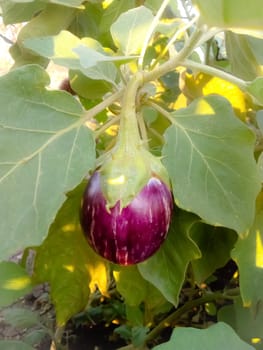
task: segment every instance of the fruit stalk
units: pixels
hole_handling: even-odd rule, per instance
[[[125,147],[126,150],[128,147],[130,152],[132,148],[142,145],[142,141],[140,135],[137,121],[136,110],[136,99],[138,90],[141,85],[143,81],[141,73],[138,73],[132,77],[127,86],[124,94],[122,100],[122,108],[120,118],[120,129],[117,142],[118,146]]]

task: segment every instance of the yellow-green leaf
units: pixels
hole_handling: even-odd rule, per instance
[[[58,325],[63,325],[75,314],[83,309],[88,302],[89,294],[95,290],[95,286],[99,287],[102,293],[106,294],[108,285],[108,264],[94,252],[89,246],[81,230],[79,220],[79,212],[80,204],[84,188],[83,184],[68,195],[68,199],[64,204],[57,215],[55,222],[51,226],[48,236],[41,246],[36,248],[36,254],[34,272],[33,277],[36,283],[49,282],[51,286],[51,297],[55,306]]]

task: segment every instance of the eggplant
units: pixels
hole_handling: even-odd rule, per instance
[[[154,176],[150,178],[146,184],[130,202],[127,206],[121,208],[121,202],[117,201],[113,207],[109,208],[101,187],[101,177],[98,170],[91,177],[84,192],[81,211],[81,224],[85,235],[91,247],[100,255],[111,262],[122,265],[129,265],[139,263],[145,260],[154,254],[159,248],[165,239],[169,228],[173,206],[173,200],[171,192],[167,185],[158,178]]]

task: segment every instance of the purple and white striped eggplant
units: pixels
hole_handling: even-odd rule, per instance
[[[119,200],[110,210],[106,206],[106,200],[101,189],[100,172],[95,172],[90,179],[85,191],[83,198],[81,217],[81,222],[83,230],[88,241],[92,248],[101,256],[112,262],[123,265],[135,264],[144,261],[156,252],[166,237],[170,223],[173,204],[172,196],[169,187],[156,177],[151,177],[147,183],[132,201],[125,207],[121,209]]]

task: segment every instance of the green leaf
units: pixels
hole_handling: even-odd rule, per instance
[[[21,329],[33,327],[40,324],[40,320],[39,315],[37,311],[32,311],[32,310],[20,307],[14,307],[12,308],[8,308],[2,311],[3,316],[5,320],[5,322],[13,326],[14,328]]]
[[[154,18],[151,11],[144,6],[140,6],[121,14],[115,23],[111,27],[111,32],[115,45],[127,56],[133,54],[139,54],[143,44],[151,25]]]
[[[240,283],[240,290],[243,302],[246,307],[253,305],[253,306],[263,302],[263,196],[261,192],[257,201],[258,207],[254,223],[252,227],[244,238],[240,237],[235,246],[232,252],[232,257],[236,262],[238,266],[240,275],[239,279]]]
[[[0,265],[0,307],[8,306],[18,299],[31,291],[33,286],[32,285],[31,280],[24,268],[17,264],[12,262],[1,262]]]
[[[116,284],[117,291],[125,298],[125,303],[131,306],[138,306],[146,298],[147,294],[147,290],[148,282],[142,277],[137,268],[137,266],[129,266],[125,267],[116,267],[113,273]]]
[[[77,185],[94,165],[95,157],[95,146],[92,133],[83,123],[81,116],[83,112],[79,103],[70,94],[60,91],[47,91],[44,86],[48,84],[48,75],[38,66],[31,65],[12,71],[7,75],[0,78],[0,102],[1,106],[0,119],[1,146],[0,151],[0,197],[7,199],[1,201],[0,208],[1,217],[0,226],[0,258],[5,259],[15,252],[27,246],[40,244],[45,237],[57,211],[65,199],[65,193]],[[5,238],[8,232],[8,240]]]
[[[58,325],[64,325],[73,315],[82,310],[86,306],[90,292],[94,292],[98,286],[102,294],[106,294],[108,285],[108,266],[107,262],[94,253],[85,239],[80,227],[79,218],[79,210],[82,196],[85,184],[81,184],[73,191],[69,193],[67,201],[65,202],[58,213],[55,221],[50,228],[49,234],[41,246],[36,248],[36,253],[33,279],[36,283],[49,282],[51,287],[51,298],[55,306],[56,312],[56,317]]]
[[[117,57],[106,55],[101,45],[96,40],[89,38],[80,39],[74,35],[67,31],[62,31],[57,35],[26,39],[24,42],[24,46],[42,56],[53,60],[56,64],[64,66],[70,69],[79,70],[86,76],[95,80],[104,80],[109,82],[114,85],[117,77],[117,70],[112,61],[130,59],[125,57]],[[64,45],[66,41],[68,45]]]
[[[69,71],[70,83],[70,84],[72,88],[79,96],[84,97],[91,100],[96,99],[100,99],[108,92],[112,90],[112,84],[108,82],[105,80],[94,80],[85,76],[81,71],[75,70],[71,70],[73,71]]]
[[[38,37],[28,38],[24,40],[24,46],[34,52],[42,56],[53,60],[56,64],[65,66],[66,68],[76,69],[80,68],[79,59],[77,54],[72,49],[76,47],[81,44],[81,40],[70,32],[63,30],[57,35],[53,36],[44,36]],[[67,45],[64,45],[66,41]]]
[[[87,2],[87,1],[83,4],[85,7],[82,11],[77,11],[73,20],[67,30],[68,30],[75,35],[80,38],[89,37],[96,39],[98,39],[99,29],[99,25],[102,15],[105,11],[100,4],[95,3]]]
[[[263,182],[263,152],[261,152],[260,156],[258,158],[258,165],[261,177],[261,181]]]
[[[47,333],[47,329],[37,329],[35,328],[31,331],[26,333],[23,337],[23,341],[28,344],[33,346],[40,343],[48,334]]]
[[[83,3],[83,0],[52,0],[52,4],[53,3],[64,6],[69,7],[77,8],[81,8],[82,10],[83,6],[79,6]]]
[[[112,24],[116,21],[121,14],[127,11],[135,6],[135,1],[133,0],[113,0],[110,4],[103,12],[102,17],[100,23],[100,32],[102,33],[106,33],[110,31],[110,28]]]
[[[125,300],[126,310],[126,318],[134,325],[138,325],[147,324],[153,321],[154,316],[163,312],[167,312],[172,306],[164,297],[157,288],[146,280],[142,276],[138,270],[138,266],[128,266],[124,267],[115,265],[113,273],[116,284],[116,288]],[[140,307],[143,302],[144,306],[144,313],[143,315]],[[144,318],[144,324],[142,318]]]
[[[191,226],[197,219],[195,216],[184,212],[176,212],[170,226],[168,237],[157,253],[143,263],[138,264],[138,268],[143,277],[151,283],[158,289],[159,289],[166,299],[172,304],[177,305],[178,303],[179,296],[185,277],[186,270],[188,265],[191,260],[196,259],[200,257],[200,252],[198,248],[190,237],[189,234],[189,230]]]
[[[242,35],[230,32],[226,32],[225,35],[226,46],[227,56],[229,61],[231,65],[231,72],[242,79],[247,80],[252,80],[259,76],[263,74],[263,70],[261,66],[256,53],[257,51],[252,47],[251,42],[251,38],[246,35]]]
[[[15,65],[16,67],[32,63],[37,63],[41,65],[46,66],[49,60],[44,59],[38,55],[34,54],[32,51],[25,48],[24,43],[26,39],[36,37],[41,37],[51,35],[55,35],[65,28],[67,28],[72,21],[75,15],[76,9],[68,7],[58,5],[54,4],[48,4],[45,8],[32,18],[19,32],[15,45],[11,47],[10,52],[15,60]]]
[[[183,327],[179,328],[175,328],[172,334],[170,341],[162,344],[153,348],[155,350],[172,350],[176,349],[181,350],[220,350],[224,349],[239,350],[255,350],[254,348],[240,339],[230,326],[221,322],[220,322],[206,329],[185,328]]]
[[[251,94],[257,104],[262,105],[263,105],[263,77],[258,77],[255,79],[247,85],[247,89],[246,89],[249,94]]]
[[[35,348],[24,342],[19,340],[0,340],[0,346],[1,350],[35,350]]]
[[[221,308],[218,313],[218,320],[226,323],[230,325],[237,333],[243,340],[252,345],[258,350],[262,350],[263,348],[262,323],[263,325],[263,308],[262,304],[258,304],[255,308],[245,308],[242,303],[243,302],[239,299],[234,302],[234,305],[228,305]]]
[[[147,294],[147,295],[144,301],[144,324],[149,324],[155,322],[155,317],[161,314],[165,314],[173,308],[173,305],[169,302],[167,300],[164,296],[160,291],[160,290],[155,287],[150,283],[148,283]]]
[[[34,1],[22,2],[22,3],[14,1],[6,0],[2,0],[1,2],[1,6],[3,18],[5,25],[17,23],[26,22],[30,20],[36,13],[40,11],[46,6],[45,2],[41,1]]]
[[[192,2],[196,4],[201,14],[201,20],[208,25],[213,27],[247,29],[255,29],[262,30],[262,19],[263,15],[262,0],[251,0],[248,7],[247,0],[195,0]]]
[[[235,116],[229,103],[221,96],[210,95],[203,98],[197,99],[185,109],[181,109],[171,114],[172,124],[165,133],[165,144],[163,150],[163,162],[167,169],[172,181],[173,192],[175,201],[179,207],[195,213],[212,225],[220,225],[233,229],[242,234],[252,225],[255,211],[255,201],[260,188],[260,177],[253,153],[254,151],[255,135]]]
[[[228,229],[206,225],[201,222],[199,222],[192,226],[191,233],[191,237],[197,245],[201,251],[202,255],[200,259],[194,260],[192,263],[193,270],[196,282],[199,284],[203,282],[217,269],[224,266],[230,258],[230,252],[232,249],[237,238],[237,236],[235,232]]]

